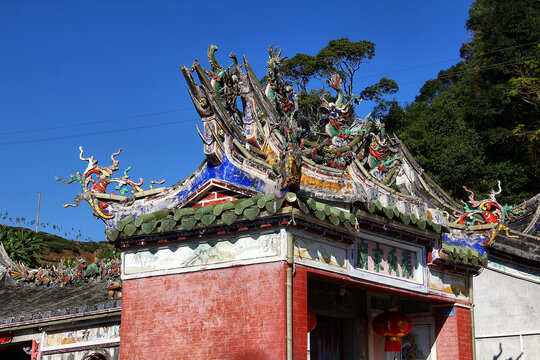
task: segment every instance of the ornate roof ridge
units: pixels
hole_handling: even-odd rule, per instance
[[[97,214],[105,221],[107,237],[112,240],[214,226],[220,221],[224,227],[240,218],[248,220],[261,216],[276,216],[264,208],[246,207],[246,213],[225,216],[199,211],[200,219],[191,213],[175,220],[174,210],[185,206],[191,196],[212,179],[229,182],[250,192],[275,197],[272,201],[278,201],[288,193],[295,193],[300,200],[304,196],[318,203],[340,203],[351,208],[356,217],[355,208],[377,216],[438,233],[445,231],[450,243],[462,244],[468,238],[471,248],[490,246],[500,232],[511,237],[535,237],[540,219],[538,202],[532,199],[519,208],[498,203],[495,197],[502,190],[492,192],[488,198],[478,201],[472,196],[467,203],[459,204],[426,174],[399,138],[387,134],[383,121],[368,115],[363,118],[353,117],[352,106],[360,98],[343,92],[339,75],[333,74],[329,80],[329,86],[337,92],[337,101],[321,98],[320,111],[315,118],[316,132],[300,128],[297,122],[299,110],[297,94],[281,75],[281,51],[272,46],[269,50],[267,81],[264,89],[244,55],[242,65],[231,52],[232,64],[222,67],[216,59],[217,45],[211,45],[208,50],[210,69],[204,69],[196,59],[190,67],[182,66],[181,71],[187,83],[190,97],[201,119],[202,128],[197,127],[206,160],[192,175],[173,186],[159,191],[141,191],[124,177],[111,177],[118,166],[113,154],[111,167],[98,167],[94,158],[82,158],[94,172],[84,171],[85,176],[71,178],[86,186],[76,199],[87,200]],[[132,186],[129,199],[105,194],[107,181]],[[136,226],[134,219],[148,218]],[[318,217],[314,209],[308,216]],[[324,220],[333,222],[329,213]],[[341,227],[346,223],[336,222]]]

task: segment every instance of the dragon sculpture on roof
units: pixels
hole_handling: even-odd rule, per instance
[[[124,171],[124,175],[119,177],[113,177],[114,173],[119,170],[119,161],[114,158],[121,153],[121,149],[111,155],[112,164],[106,167],[100,166],[93,156],[86,158],[83,157],[83,148],[79,147],[80,154],[79,155],[80,160],[89,163],[82,174],[78,171],[75,175],[70,175],[69,181],[56,176],[55,180],[68,184],[75,182],[79,183],[82,192],[76,195],[74,203],[65,204],[64,207],[76,207],[84,200],[88,202],[94,212],[94,216],[98,218],[108,219],[113,217],[113,214],[109,213],[108,208],[112,197],[107,195],[115,195],[114,191],[109,194],[107,194],[108,187],[114,183],[114,189],[118,192],[119,196],[125,200],[130,199],[125,195],[144,194],[142,187],[143,181],[141,177],[138,182],[132,181],[128,172],[132,169],[129,167]],[[163,184],[165,180],[159,181],[152,181],[150,187],[152,190],[154,184]]]

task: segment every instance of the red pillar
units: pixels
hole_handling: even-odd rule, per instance
[[[472,360],[472,343],[470,310],[466,308],[451,305],[448,307],[438,307],[434,308],[435,318],[437,357],[438,360]]]
[[[295,360],[307,360],[307,270],[296,266],[296,272],[293,281],[293,325],[294,323],[293,332],[293,355]]]

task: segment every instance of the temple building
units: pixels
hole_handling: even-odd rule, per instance
[[[110,328],[120,324],[119,353],[104,345],[107,359],[313,359],[426,359],[437,360],[493,359],[497,356],[532,359],[538,351],[540,311],[531,308],[533,294],[540,294],[539,196],[517,206],[501,205],[497,200],[502,184],[485,199],[476,199],[472,190],[467,203],[458,203],[427,176],[400,140],[387,134],[380,119],[350,117],[355,99],[344,96],[339,75],[334,74],[329,82],[337,98],[320,100],[325,135],[314,141],[297,123],[298,105],[295,92],[280,78],[281,51],[269,48],[268,81],[263,89],[245,56],[241,65],[233,53],[231,65],[222,67],[215,56],[216,45],[207,49],[211,69],[205,69],[197,62],[181,69],[203,126],[200,134],[206,161],[188,177],[172,186],[142,189],[142,182],[132,182],[126,172],[117,178],[119,152],[111,156],[112,163],[106,168],[80,150],[80,158],[87,168],[63,182],[79,182],[82,188],[73,205],[86,200],[105,224],[107,237],[121,252],[122,295],[120,323],[114,316],[107,320]],[[51,349],[48,331],[40,338],[40,358],[56,360],[44,350]],[[516,296],[515,318],[508,322],[503,311],[510,311],[509,296]],[[519,329],[520,317],[528,317],[526,330]],[[71,359],[92,359],[80,351]],[[515,327],[505,331],[505,323]]]

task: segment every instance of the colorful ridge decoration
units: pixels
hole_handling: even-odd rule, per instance
[[[96,216],[105,222],[107,238],[112,242],[137,238],[144,243],[147,238],[155,239],[165,233],[202,231],[206,227],[224,227],[288,213],[293,209],[325,226],[341,227],[349,233],[355,233],[360,226],[385,228],[389,226],[400,231],[414,230],[415,235],[438,240],[429,245],[444,257],[432,261],[478,267],[485,263],[486,250],[500,239],[507,242],[526,241],[533,250],[540,222],[540,212],[536,212],[538,197],[516,207],[500,204],[495,197],[501,192],[501,185],[484,200],[475,200],[471,190],[468,203],[460,204],[441,189],[423,170],[406,147],[395,135],[390,136],[381,120],[368,115],[363,118],[354,116],[354,107],[361,99],[344,91],[339,74],[329,74],[328,83],[335,96],[320,99],[317,129],[298,127],[299,111],[297,93],[282,77],[282,67],[286,58],[278,47],[270,46],[268,50],[267,72],[263,85],[246,58],[229,53],[229,65],[222,65],[218,59],[218,45],[211,44],[207,52],[209,68],[205,69],[196,59],[190,67],[182,66],[181,71],[187,83],[189,95],[203,125],[195,127],[202,141],[206,161],[187,178],[170,187],[157,189],[141,190],[142,180],[136,183],[129,180],[128,168],[121,177],[113,177],[118,168],[117,152],[111,156],[112,164],[107,167],[99,166],[93,157],[84,158],[81,147],[80,159],[88,163],[87,170],[72,176],[67,180],[57,178],[65,183],[78,182],[82,189],[71,206],[76,206],[83,200],[88,201]],[[207,200],[196,203],[213,192],[220,193],[228,202],[203,206],[213,202]],[[112,182],[116,193],[107,192]]]
[[[9,269],[11,277],[16,281],[30,283],[39,286],[68,285],[94,280],[107,282],[106,287],[109,291],[120,290],[121,286],[120,273],[120,260],[115,259],[105,260],[100,260],[87,266],[85,259],[78,259],[76,264],[72,266],[67,266],[63,260],[56,266],[45,268],[32,269],[27,267],[23,263],[15,264]]]
[[[143,179],[141,177],[138,182],[131,181],[128,173],[132,167],[128,167],[124,172],[124,175],[120,177],[113,177],[113,174],[119,169],[118,165],[119,161],[114,158],[120,154],[121,149],[111,155],[112,164],[107,167],[99,166],[97,161],[92,155],[88,158],[83,158],[83,148],[79,147],[80,153],[79,157],[81,161],[87,161],[88,165],[83,173],[78,172],[74,175],[71,175],[69,180],[56,177],[55,180],[69,184],[73,182],[78,182],[81,187],[82,192],[76,195],[75,202],[63,205],[66,207],[71,206],[76,208],[84,199],[88,202],[94,211],[94,216],[98,218],[108,219],[114,217],[108,210],[109,204],[111,200],[124,201],[128,199],[127,195],[142,197],[152,195],[163,190],[153,189],[153,184],[163,184],[166,180],[156,181],[152,181],[150,187],[151,190],[147,191],[142,190]],[[115,183],[114,189],[120,194],[118,196],[113,192],[107,195],[107,189],[109,185]]]
[[[469,226],[484,225],[492,225],[489,238],[480,245],[485,246],[490,245],[500,231],[505,231],[507,237],[511,237],[518,238],[508,233],[509,229],[504,223],[508,220],[512,220],[525,213],[526,206],[514,207],[507,205],[502,205],[497,201],[496,196],[502,191],[500,181],[498,181],[499,191],[492,190],[488,198],[479,201],[474,199],[474,193],[465,187],[463,187],[469,194],[469,199],[468,203],[464,203],[465,212],[461,215],[454,211],[453,215],[456,220],[452,223],[456,224]],[[472,204],[472,209],[468,206]]]
[[[241,153],[256,165],[272,170],[273,175],[279,179],[282,189],[295,191],[300,186],[303,161],[307,160],[333,169],[344,170],[356,159],[366,166],[373,177],[388,184],[395,178],[396,171],[389,171],[400,163],[396,141],[385,134],[384,125],[380,120],[369,121],[369,115],[364,119],[350,117],[353,103],[359,103],[360,99],[353,95],[347,98],[341,86],[342,80],[337,73],[330,76],[329,85],[338,93],[336,102],[321,99],[321,121],[326,123],[325,130],[326,138],[318,144],[302,137],[305,132],[297,126],[298,103],[295,91],[281,77],[280,66],[286,57],[281,57],[281,50],[272,46],[268,49],[267,75],[268,80],[264,90],[244,57],[245,73],[234,54],[228,55],[234,62],[225,69],[218,62],[215,55],[218,47],[212,44],[207,51],[212,70],[204,70],[197,61],[189,68],[181,68],[189,87],[189,93],[203,122],[204,133],[198,130],[204,145],[204,151],[212,165],[220,165],[228,143],[235,145]],[[193,72],[200,79],[200,86],[194,81]],[[243,108],[237,107],[240,102]]]

